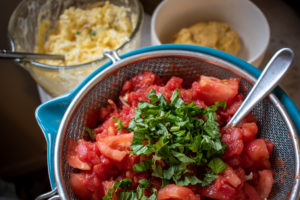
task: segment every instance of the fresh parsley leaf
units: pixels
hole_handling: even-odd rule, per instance
[[[227,167],[227,166],[220,158],[216,157],[217,158],[213,158],[208,164],[208,166],[214,173],[218,174],[224,171]]]
[[[200,183],[201,185],[202,181],[195,176],[185,176],[183,180],[178,181],[176,184],[182,186],[195,185]]]
[[[122,130],[124,127],[123,123],[120,119],[113,117],[113,119],[112,117],[113,121],[118,122],[116,123],[117,127],[117,130]]]
[[[115,196],[116,192],[117,191],[119,187],[123,189],[124,189],[131,186],[132,184],[132,183],[131,179],[123,179],[120,181],[116,181],[113,186],[114,187],[108,190],[108,194],[101,199],[104,200],[109,200],[113,198]]]
[[[138,200],[138,199],[135,192],[133,191],[123,191],[125,192],[120,192],[118,195],[118,200]]]
[[[152,192],[153,194],[147,199],[150,200],[157,200],[157,189],[153,188],[152,187]]]
[[[150,99],[152,104],[156,104],[159,100],[158,96],[154,94],[156,93],[154,89],[150,89],[152,90],[148,93],[147,98]]]
[[[225,110],[227,106],[226,102],[215,102],[215,106],[216,106],[223,109],[224,110]]]
[[[151,182],[145,179],[143,179],[139,181],[140,186],[145,189],[149,188],[151,186]]]
[[[173,151],[174,152],[172,152],[175,157],[180,161],[183,163],[188,163],[188,164],[196,162],[191,158],[190,158],[187,156],[185,154]]]
[[[218,179],[218,175],[216,175],[211,173],[208,173],[204,174],[204,177],[202,181],[201,186],[204,187],[211,184],[217,177]]]
[[[150,169],[152,164],[152,161],[150,160],[145,160],[137,164],[133,165],[133,170],[136,172],[144,172]]]
[[[85,131],[87,131],[90,137],[90,138],[94,140],[96,137],[96,135],[93,130],[88,127],[84,127],[85,129]]]

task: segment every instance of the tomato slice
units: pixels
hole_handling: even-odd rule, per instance
[[[83,170],[90,170],[91,168],[91,166],[86,162],[84,162],[80,160],[78,155],[75,150],[77,146],[78,145],[76,141],[70,138],[69,137],[67,141],[66,154],[66,160],[67,162],[71,167]]]
[[[195,195],[193,191],[190,189],[186,187],[180,186],[174,184],[170,184],[159,190],[158,194],[157,195],[158,200],[183,200],[181,199],[190,200],[200,200],[200,197]]]
[[[214,77],[205,76],[201,75],[199,85],[200,98],[204,100],[208,105],[211,105],[218,101],[220,102],[224,102],[229,103],[238,93],[238,91],[240,79],[236,78],[232,78],[223,80],[218,79]]]
[[[124,158],[129,152],[128,152],[130,148],[132,140],[133,140],[133,133],[128,133],[130,134],[124,134],[113,136],[108,136],[104,137],[100,134],[98,134],[96,138],[97,146],[102,155],[114,161],[121,162]]]

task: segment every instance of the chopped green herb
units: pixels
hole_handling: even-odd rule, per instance
[[[201,186],[203,187],[211,184],[218,176],[212,173],[206,173],[204,176],[203,180],[202,181]]]
[[[80,32],[78,31],[76,31],[76,35],[80,35]]]
[[[96,135],[94,131],[88,127],[84,127],[85,129],[85,131],[87,131],[90,137],[90,138],[94,140],[96,137]]]
[[[151,182],[145,179],[143,179],[139,181],[139,183],[141,187],[146,189],[150,187],[151,186]]]
[[[214,173],[218,174],[219,173],[223,172],[227,167],[227,165],[219,158],[217,157],[213,159],[208,163],[208,165]]]
[[[134,191],[128,191],[120,192],[118,195],[118,200],[157,200],[156,194],[157,196],[157,190],[153,188],[152,191],[152,195],[149,197],[148,197],[144,194],[144,190],[150,187],[151,183],[147,180],[145,179],[143,179],[139,181],[139,184],[136,190],[136,192]]]
[[[141,162],[137,164],[136,163],[133,167],[133,170],[136,172],[144,172],[151,168],[152,162],[151,160],[145,160]]]
[[[119,188],[125,189],[131,186],[132,184],[132,183],[131,179],[123,179],[120,181],[118,181],[114,183],[113,188],[112,188],[108,190],[108,194],[101,199],[104,200],[109,200],[113,198],[115,196],[116,192],[118,189]]]
[[[217,178],[217,174],[223,171],[227,167],[220,158],[223,154],[226,146],[221,141],[221,136],[216,112],[218,108],[225,109],[227,103],[218,102],[214,105],[203,108],[196,107],[195,102],[189,103],[184,102],[180,97],[178,89],[174,90],[169,105],[163,95],[152,89],[147,96],[151,103],[143,101],[138,103],[135,115],[127,128],[130,131],[134,132],[134,137],[131,146],[132,154],[146,156],[152,155],[152,160],[145,160],[138,164],[134,165],[134,171],[143,172],[151,169],[154,176],[162,179],[164,186],[173,182],[179,185],[197,185],[195,184],[205,185],[210,184],[213,180]],[[202,167],[209,172],[202,174],[202,181],[196,175],[186,175],[194,173],[187,167],[191,165]],[[160,159],[164,161],[164,167],[161,166]]]
[[[114,122],[115,121],[117,126],[117,130],[122,130],[124,127],[123,123],[120,119],[114,117],[112,118]]]
[[[96,36],[97,34],[98,33],[94,30],[93,29],[91,33],[89,33],[93,36]]]

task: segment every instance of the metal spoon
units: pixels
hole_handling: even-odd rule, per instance
[[[244,101],[228,123],[227,122],[227,127],[231,126],[234,127],[251,111],[254,106],[258,103],[272,91],[278,84],[278,83],[288,70],[292,62],[294,56],[294,52],[288,48],[282,48],[276,52],[266,66],[259,78],[256,82],[252,88]]]
[[[12,52],[5,50],[0,50],[0,59],[23,59],[30,60],[43,59],[60,60],[64,60],[65,58],[65,56],[64,55],[46,54],[33,53],[21,52]]]

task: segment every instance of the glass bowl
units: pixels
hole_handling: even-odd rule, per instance
[[[33,52],[37,43],[37,37],[39,29],[39,25],[45,20],[49,20],[51,23],[50,27],[54,28],[56,22],[61,14],[68,8],[72,6],[76,7],[83,8],[88,4],[107,1],[115,5],[130,8],[126,15],[131,22],[133,14],[136,16],[136,23],[128,40],[115,50],[120,54],[136,49],[140,46],[141,30],[143,18],[143,9],[138,0],[89,0],[58,0],[54,1],[48,0],[27,0],[21,2],[14,11],[10,18],[8,26],[8,35],[11,46],[11,51],[26,52]],[[32,61],[16,60],[21,66],[28,70],[33,78],[50,96],[55,97],[70,91],[74,88],[91,73],[100,66],[109,60],[102,55],[99,59],[89,62],[76,65],[63,66],[49,65],[41,63],[37,61]]]

